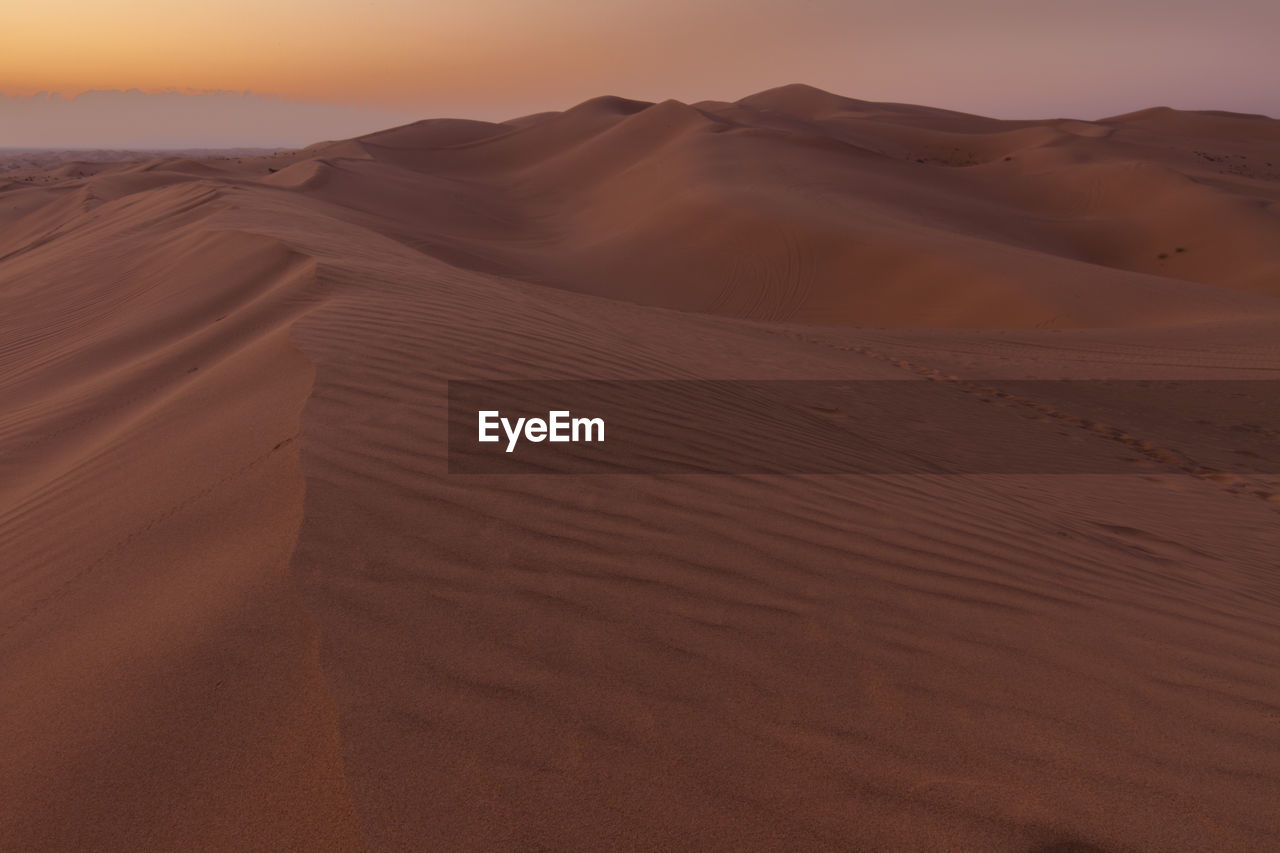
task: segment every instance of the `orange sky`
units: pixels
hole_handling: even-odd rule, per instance
[[[363,0],[222,0],[218,4],[142,0],[43,0],[7,4],[0,62],[0,92],[15,96],[50,90],[69,95],[92,89],[186,89],[253,90],[301,100],[374,106],[403,113],[496,118],[567,105],[604,92],[640,98],[729,99],[788,82],[806,82],[862,99],[906,101],[1005,116],[1075,115],[1090,118],[1159,104],[1280,114],[1280,53],[1274,46],[1280,31],[1278,0],[966,0],[791,0]]]

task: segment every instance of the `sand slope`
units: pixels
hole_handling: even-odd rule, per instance
[[[788,87],[723,105],[603,99],[506,123],[431,121],[282,155],[222,160],[175,158],[0,178],[0,689],[0,846],[9,849],[1261,850],[1280,846],[1280,514],[1280,477],[1195,472],[1096,476],[462,477],[445,472],[445,381],[476,377],[957,379],[955,425],[977,416],[1004,382],[1029,378],[1280,378],[1280,245],[1276,235],[1280,123],[1258,117],[1157,110],[1096,121],[1008,122]],[[1027,425],[1047,448],[1144,440],[1141,422],[1092,423],[1048,398]],[[1148,455],[1205,447],[1194,425]]]

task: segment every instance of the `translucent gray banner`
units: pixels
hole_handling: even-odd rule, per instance
[[[654,473],[951,474],[1280,473],[1280,382],[1268,380],[1121,380],[1117,381],[907,380],[757,381],[703,380],[489,380],[449,382],[449,471],[456,474],[619,474]]]

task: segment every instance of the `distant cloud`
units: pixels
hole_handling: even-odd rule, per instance
[[[297,102],[246,92],[179,90],[150,93],[134,90],[89,91],[70,98],[52,92],[26,96],[0,96],[0,148],[118,148],[297,147],[324,140],[346,138],[410,121],[422,117],[365,107]]]

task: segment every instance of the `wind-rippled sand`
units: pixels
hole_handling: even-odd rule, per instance
[[[1185,458],[1187,472],[1060,476],[450,476],[446,471],[446,380],[477,378],[963,379],[956,424],[995,402],[1002,379],[1280,379],[1280,121],[1159,109],[1098,121],[1006,122],[787,87],[728,104],[647,104],[610,98],[502,124],[435,120],[288,154],[224,159],[175,158],[0,176],[0,845],[3,849],[1250,851],[1280,848],[1280,479],[1197,466],[1194,427],[1167,451],[1131,423],[1095,424],[1055,401],[1019,400],[1045,448],[1122,439],[1155,459]]]

